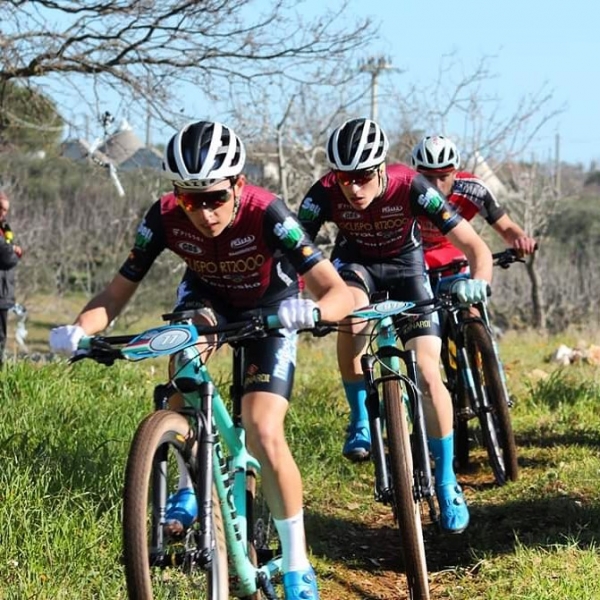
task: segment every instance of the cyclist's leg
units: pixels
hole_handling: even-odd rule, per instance
[[[371,442],[368,415],[366,404],[366,388],[361,366],[360,359],[366,348],[370,325],[349,320],[342,325],[337,337],[337,358],[345,394],[350,410],[350,420],[343,448],[343,455],[350,460],[357,462],[368,460],[370,456]],[[340,270],[340,274],[350,288],[355,300],[355,307],[365,306],[369,301],[369,295],[374,291],[374,285],[369,274],[362,266],[354,264],[343,265]]]
[[[284,421],[292,388],[295,366],[297,334],[272,337],[248,343],[246,355],[251,363],[247,365],[244,397],[241,404],[242,419],[249,451],[260,461],[262,490],[275,522],[282,548],[282,565],[285,600],[307,599],[318,600],[318,594],[315,574],[308,559],[304,527],[302,486],[301,475],[285,438]]]
[[[460,533],[468,526],[469,515],[463,493],[457,482],[453,466],[454,450],[453,415],[451,397],[443,381],[440,369],[441,339],[441,330],[438,314],[425,314],[421,319],[408,322],[401,330],[402,340],[406,348],[415,351],[417,359],[429,447],[435,462],[434,474],[436,491],[440,508],[442,528],[453,533]],[[404,289],[401,295],[410,294],[410,299],[419,300],[431,297],[431,289],[426,278],[419,276],[406,279]],[[407,297],[398,297],[400,301]]]
[[[181,456],[177,454],[179,477],[177,491],[168,498],[167,502],[165,520],[168,525],[178,530],[178,522],[185,528],[189,526],[197,516],[197,505],[196,498],[189,472]],[[194,310],[195,314],[193,322],[198,324],[215,325],[225,320],[223,316],[216,312],[203,297],[205,295],[190,271],[186,271],[178,288],[176,305],[173,312]],[[203,356],[205,362],[218,346],[218,339],[202,340],[197,349]],[[175,410],[184,406],[183,397],[176,391],[168,398],[168,405],[170,409]],[[174,354],[169,361],[169,381],[176,375],[178,355]]]

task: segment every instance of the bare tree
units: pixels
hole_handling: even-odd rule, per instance
[[[338,63],[353,51],[370,43],[375,32],[370,19],[354,20],[348,15],[346,1],[336,5],[335,9],[324,8],[321,15],[307,20],[302,15],[302,1],[276,0],[258,5],[255,0],[110,0],[99,2],[83,0],[16,0],[0,3],[0,83],[13,80],[37,85],[50,97],[57,98],[71,84],[71,92],[89,100],[83,89],[89,87],[92,79],[98,100],[109,87],[131,100],[146,100],[143,108],[165,123],[177,125],[185,106],[180,95],[184,89],[194,89],[214,100],[221,99],[236,82],[258,83],[271,77],[281,77],[293,81],[303,81],[316,61],[324,65]]]
[[[496,75],[492,69],[493,56],[482,56],[473,68],[465,68],[453,53],[442,57],[436,78],[425,86],[411,86],[409,90],[398,93],[396,122],[403,145],[395,148],[400,158],[406,161],[414,144],[423,133],[449,135],[460,148],[464,165],[474,165],[477,156],[483,156],[493,169],[502,163],[521,159],[537,135],[565,109],[555,106],[553,92],[544,85],[535,92],[524,93],[514,107],[509,107],[503,96],[489,90]]]

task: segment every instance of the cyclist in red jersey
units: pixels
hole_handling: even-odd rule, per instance
[[[536,243],[519,225],[512,220],[498,202],[495,196],[482,179],[471,173],[458,170],[460,166],[460,154],[454,143],[447,136],[425,136],[413,149],[411,155],[411,166],[423,175],[445,195],[449,202],[462,217],[470,221],[475,215],[480,214],[502,238],[507,245],[518,250],[521,255],[529,255],[535,251]],[[419,218],[426,262],[429,267],[438,267],[464,257],[463,253],[458,249],[427,219]]]
[[[275,520],[282,546],[283,581],[286,600],[318,600],[316,578],[307,556],[303,521],[301,476],[285,439],[284,421],[292,388],[296,357],[297,329],[314,327],[315,308],[324,320],[337,321],[346,316],[354,307],[351,293],[330,262],[312,242],[283,201],[267,190],[248,184],[242,172],[245,162],[245,146],[230,128],[219,123],[201,121],[186,125],[167,143],[162,169],[173,184],[173,190],[163,196],[152,205],[138,228],[133,248],[119,271],[107,287],[89,302],[71,325],[52,329],[49,345],[57,352],[74,353],[81,337],[102,331],[121,312],[160,253],[167,248],[186,261],[187,268],[180,286],[175,310],[196,309],[198,322],[211,324],[242,318],[245,312],[260,309],[277,311],[284,328],[272,336],[250,342],[242,403],[242,418],[249,448],[262,465],[263,491]],[[190,525],[197,513],[196,501],[187,470],[180,469],[179,491],[169,498],[166,521]],[[316,301],[300,298],[298,280],[300,274]]]
[[[485,302],[492,273],[492,260],[490,251],[468,222],[461,217],[427,179],[410,168],[399,164],[385,165],[388,139],[377,123],[363,118],[346,121],[332,133],[327,143],[327,155],[331,170],[310,188],[299,208],[299,219],[313,240],[324,222],[335,222],[339,231],[331,257],[342,277],[352,289],[356,307],[365,306],[374,292],[387,291],[392,299],[408,301],[427,299],[433,296],[427,276],[417,217],[422,214],[469,257],[474,279],[457,283],[456,292],[464,302]],[[429,446],[435,461],[435,485],[444,529],[453,533],[461,533],[468,525],[469,513],[453,468],[453,420],[451,399],[442,379],[439,367],[441,344],[439,316],[427,314],[409,324],[400,333],[406,348],[415,350],[422,383]],[[342,454],[354,461],[369,459],[371,443],[366,405],[366,389],[359,360],[366,347],[365,325],[349,322],[350,332],[339,332],[337,354],[344,390],[351,410],[351,419]]]

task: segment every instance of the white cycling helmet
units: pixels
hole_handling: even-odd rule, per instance
[[[411,164],[414,169],[435,170],[447,170],[458,169],[460,165],[460,155],[454,143],[449,139],[441,135],[439,136],[429,136],[425,137],[413,148],[411,156]]]
[[[187,124],[172,137],[165,148],[162,167],[164,172],[178,187],[192,189],[201,189],[211,186],[219,181],[239,175],[242,171],[245,163],[245,149],[243,144],[231,128],[217,122],[200,121]]]
[[[378,124],[371,120],[361,118],[346,121],[330,135],[327,145],[327,157],[332,169],[343,171],[353,171],[372,168],[378,166],[385,160],[389,144],[387,137]]]

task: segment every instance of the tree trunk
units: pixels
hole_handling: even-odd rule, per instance
[[[533,254],[526,263],[526,269],[531,285],[532,314],[533,318],[533,324],[535,328],[542,331],[546,331],[547,319],[543,294],[543,287],[540,275],[536,265],[536,254]]]

